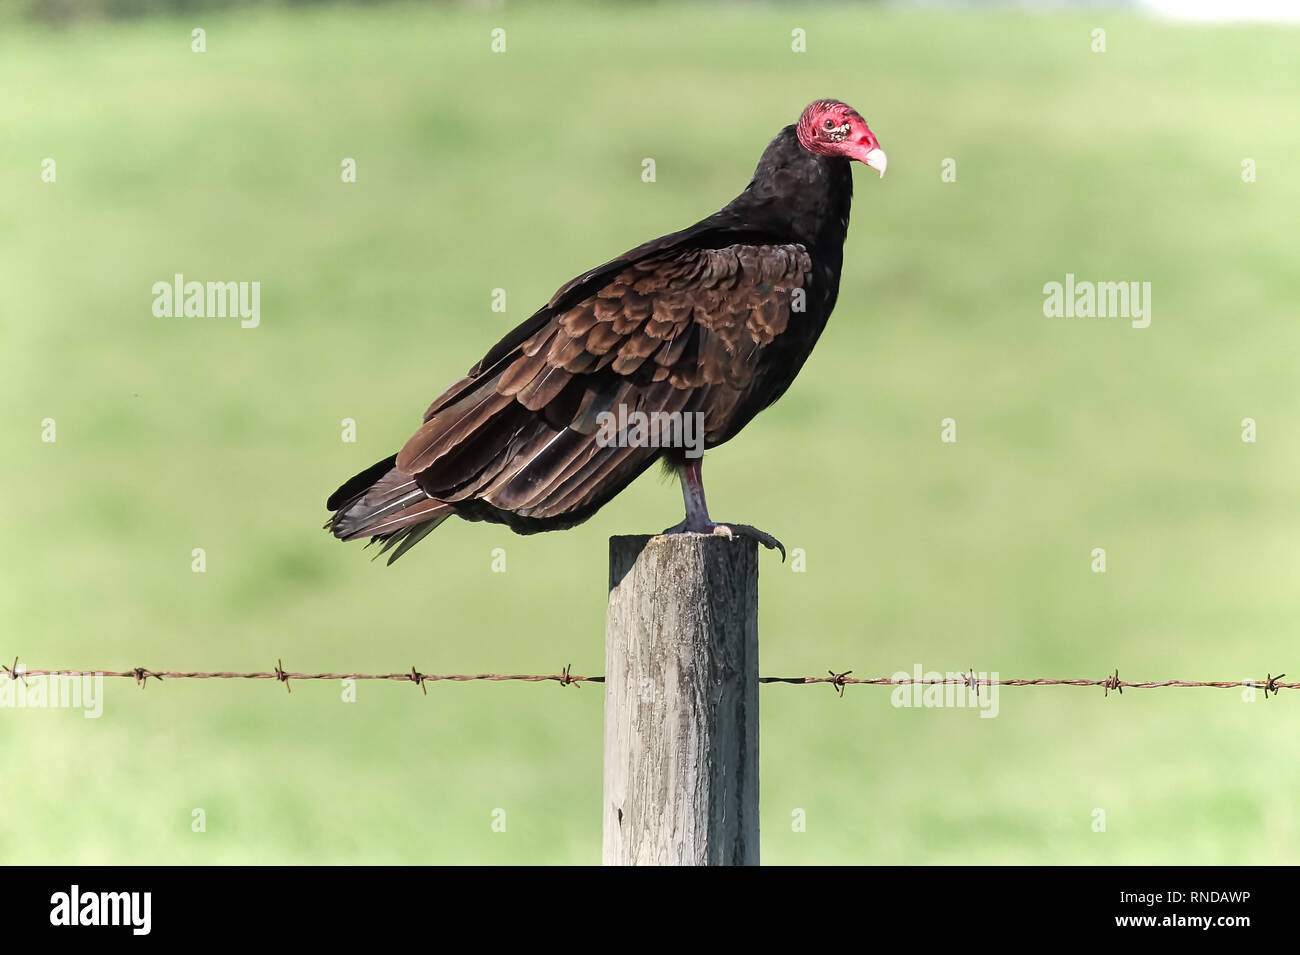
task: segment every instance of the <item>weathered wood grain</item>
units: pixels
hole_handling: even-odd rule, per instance
[[[757,545],[751,540],[692,534],[664,536],[624,536],[611,538],[606,648],[604,779],[604,864],[722,865],[759,863]]]

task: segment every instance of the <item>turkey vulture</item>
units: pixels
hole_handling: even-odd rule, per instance
[[[450,516],[505,524],[520,534],[568,528],[583,522],[661,457],[680,476],[686,505],[686,520],[664,533],[687,531],[752,535],[771,548],[780,544],[749,525],[715,525],[706,510],[699,454],[728,440],[785,392],[810,354],[836,302],[852,194],[851,160],[861,161],[884,175],[887,159],[864,119],[844,102],[827,99],[812,103],[769,143],[746,189],[720,211],[683,230],[649,241],[570,281],[431,404],[418,431],[394,454],[344,483],[328,500],[328,530],[344,541],[368,536],[395,560]]]

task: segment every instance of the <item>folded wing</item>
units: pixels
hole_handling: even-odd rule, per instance
[[[423,493],[467,516],[502,520],[524,530],[576,524],[616,494],[663,453],[661,448],[623,446],[601,439],[600,413],[701,413],[708,447],[727,439],[777,395],[767,393],[769,348],[801,317],[793,304],[812,273],[811,258],[802,244],[735,244],[718,247],[669,247],[626,257],[581,277],[559,291],[548,305],[495,347],[483,361],[432,403],[422,427],[397,454],[395,485],[406,474]]]

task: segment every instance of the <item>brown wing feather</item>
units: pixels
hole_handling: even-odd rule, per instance
[[[461,502],[476,500],[522,516],[543,519],[601,505],[659,456],[660,448],[602,446],[598,439],[599,413],[627,410],[703,412],[708,445],[726,439],[762,406],[766,348],[779,338],[792,320],[791,299],[795,289],[805,288],[813,264],[802,244],[665,249],[638,257],[631,254],[605,267],[611,273],[583,298],[566,302],[572,290],[603,276],[591,272],[557,292],[550,312],[530,319],[431,405],[425,423],[400,451],[395,464],[433,498]]]

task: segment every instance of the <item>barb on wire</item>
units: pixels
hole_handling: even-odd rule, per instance
[[[382,680],[413,683],[428,695],[427,684],[433,682],[555,682],[563,686],[586,683],[605,683],[605,677],[574,675],[570,664],[553,674],[440,674],[422,673],[413,665],[409,672],[293,672],[285,670],[279,658],[273,670],[249,672],[219,671],[161,671],[140,667],[119,671],[96,669],[28,669],[20,666],[16,657],[12,666],[0,664],[0,668],[9,679],[26,681],[31,676],[130,678],[143,689],[149,680],[238,679],[279,681],[291,693],[290,680]],[[1119,678],[1118,669],[1102,679],[1059,678],[999,679],[978,677],[973,668],[964,673],[929,678],[897,677],[852,678],[852,670],[841,671],[829,670],[825,677],[761,677],[759,683],[798,685],[830,684],[842,698],[848,685],[877,686],[930,685],[961,684],[978,695],[980,687],[1019,687],[1056,686],[1101,687],[1108,697],[1110,690],[1170,688],[1262,688],[1266,697],[1278,695],[1281,689],[1300,689],[1300,682],[1282,682],[1285,673],[1258,680],[1216,681],[1163,680],[1155,681],[1126,681]]]
[[[11,680],[20,679],[26,686],[26,673],[24,669],[19,668],[19,658],[15,657],[13,665],[9,666],[0,665],[7,674]]]
[[[1300,683],[1284,683],[1279,681],[1284,674],[1259,680],[1219,681],[1164,680],[1154,681],[1120,681],[1117,668],[1114,673],[1101,679],[1057,678],[1009,679],[977,678],[973,671],[944,677],[926,678],[900,677],[850,678],[847,671],[840,673],[831,670],[828,677],[761,677],[760,683],[778,683],[796,685],[829,683],[843,695],[844,686],[852,685],[899,686],[918,684],[927,685],[963,685],[977,693],[980,687],[1074,686],[1104,688],[1106,696],[1113,689],[1122,693],[1123,688],[1151,689],[1156,688],[1234,688],[1257,687],[1275,695],[1281,689],[1300,689]]]
[[[16,659],[12,668],[0,663],[0,668],[12,679],[24,679],[29,676],[130,678],[143,688],[149,678],[161,681],[165,679],[178,680],[209,679],[232,680],[275,680],[285,684],[290,693],[289,681],[352,680],[382,680],[413,683],[427,693],[427,683],[434,682],[514,681],[529,682],[557,682],[562,685],[604,682],[604,676],[585,676],[573,674],[569,664],[556,674],[439,674],[423,673],[413,666],[409,672],[326,672],[310,673],[285,670],[280,659],[272,670],[251,672],[154,670],[142,667],[121,671],[102,669],[34,669],[20,668]]]

